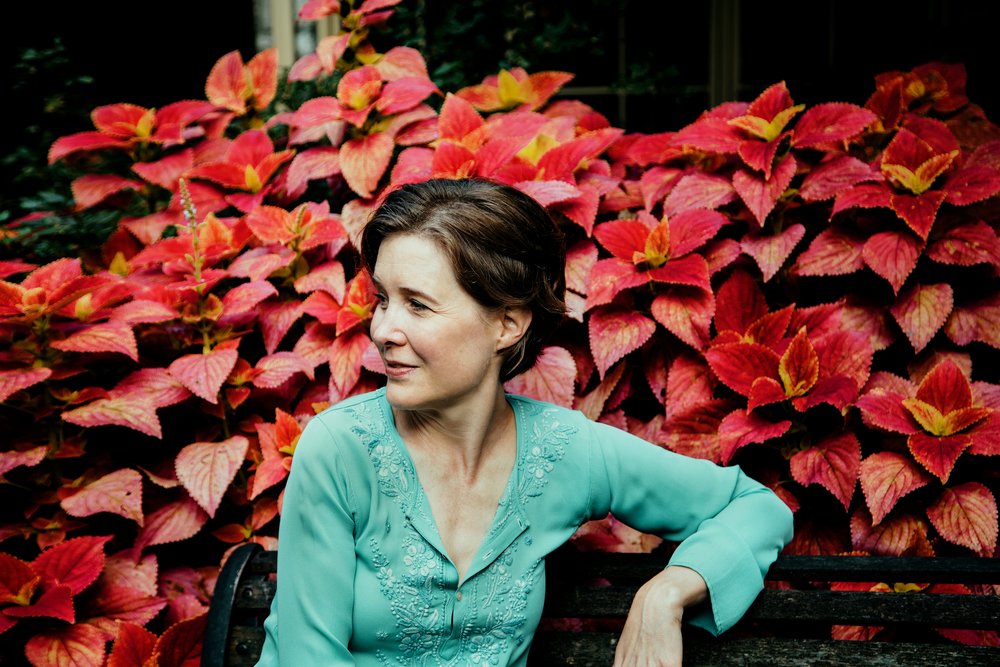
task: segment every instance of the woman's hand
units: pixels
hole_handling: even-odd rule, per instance
[[[671,566],[658,574],[641,587],[633,600],[615,655],[614,667],[681,667],[683,654],[681,624],[684,609],[705,599],[708,593],[706,584],[698,573],[686,567]]]

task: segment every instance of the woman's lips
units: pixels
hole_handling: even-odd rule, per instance
[[[385,362],[386,375],[391,378],[401,378],[405,376],[415,369],[415,366],[407,365],[394,362]]]

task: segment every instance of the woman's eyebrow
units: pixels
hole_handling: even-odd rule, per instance
[[[408,297],[415,297],[433,304],[439,304],[440,302],[430,294],[419,289],[405,286],[398,287],[399,292]],[[384,287],[380,280],[376,276],[372,275],[371,278],[373,283],[378,290],[384,291]]]

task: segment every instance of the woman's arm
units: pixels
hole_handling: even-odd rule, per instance
[[[284,495],[279,531],[279,547],[277,590],[269,616],[265,623],[265,641],[258,667],[313,665],[336,666],[355,664],[348,650],[353,623],[356,559],[353,534],[354,522],[348,478],[337,450],[338,443],[319,417],[314,417],[300,436]]]
[[[745,475],[738,467],[721,467],[706,461],[685,457],[658,447],[617,429],[601,424],[592,425],[592,516],[601,516],[608,511],[633,528],[681,542],[670,560],[670,567],[641,589],[626,624],[624,640],[631,643],[654,634],[646,625],[665,623],[662,632],[673,631],[677,623],[667,621],[686,609],[689,621],[718,635],[737,621],[762,588],[764,574],[792,535],[792,513],[770,490]],[[677,626],[675,648],[660,647],[661,652],[680,652],[679,630]],[[673,664],[656,661],[620,664]],[[693,605],[703,597],[708,604]]]

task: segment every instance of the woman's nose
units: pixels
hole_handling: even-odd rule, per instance
[[[393,308],[381,305],[374,310],[371,324],[370,333],[372,339],[380,349],[388,345],[399,345],[406,341]]]

